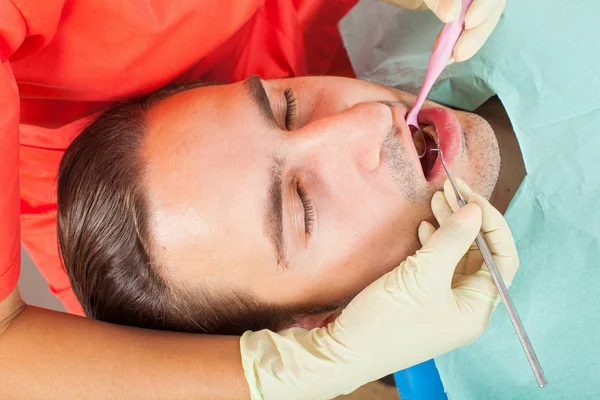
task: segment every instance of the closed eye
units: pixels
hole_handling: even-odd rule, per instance
[[[296,97],[293,91],[288,87],[284,92],[285,99],[286,103],[285,122],[285,130],[292,130],[293,124],[295,119],[297,106],[297,102]]]
[[[302,203],[304,212],[304,218],[305,233],[308,237],[312,234],[314,221],[314,208],[312,203],[308,195],[303,183],[298,180],[296,186],[298,195]]]

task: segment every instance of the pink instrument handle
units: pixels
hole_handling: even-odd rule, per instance
[[[466,14],[472,0],[462,0],[462,6],[460,16],[454,21],[445,25],[441,32],[431,55],[423,84],[420,90],[416,101],[413,107],[407,115],[407,123],[418,128],[418,123],[417,116],[430,90],[441,73],[447,65],[457,41],[464,28],[464,22]]]

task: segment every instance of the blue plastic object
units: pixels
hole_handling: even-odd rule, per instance
[[[414,366],[410,368],[396,372],[394,376],[401,400],[448,400],[446,395],[437,369],[433,360],[430,360]]]

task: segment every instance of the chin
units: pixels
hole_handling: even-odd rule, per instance
[[[463,112],[456,112],[460,121],[464,137],[463,153],[465,156],[464,177],[468,177],[466,181],[474,191],[488,199],[491,197],[499,177],[501,162],[500,152],[497,139],[494,132],[489,123],[479,116],[471,113]]]

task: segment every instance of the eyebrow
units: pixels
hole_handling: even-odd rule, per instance
[[[274,127],[278,125],[272,110],[269,99],[261,79],[257,76],[251,76],[244,81],[243,85],[252,100],[253,101],[268,124]]]
[[[264,232],[273,245],[277,264],[281,266],[285,269],[289,269],[289,263],[286,257],[284,244],[283,221],[282,177],[285,161],[280,157],[272,156],[269,169],[270,181],[267,196],[264,219]],[[275,118],[265,89],[261,79],[257,76],[252,76],[244,81],[243,86],[263,117],[269,125],[276,127],[277,123]]]
[[[282,182],[282,175],[285,162],[282,158],[273,156],[269,170],[270,174],[270,183],[268,191],[267,203],[265,210],[264,223],[265,233],[272,243],[274,247],[277,263],[285,269],[289,269],[289,263],[286,257],[284,244],[283,221]]]

